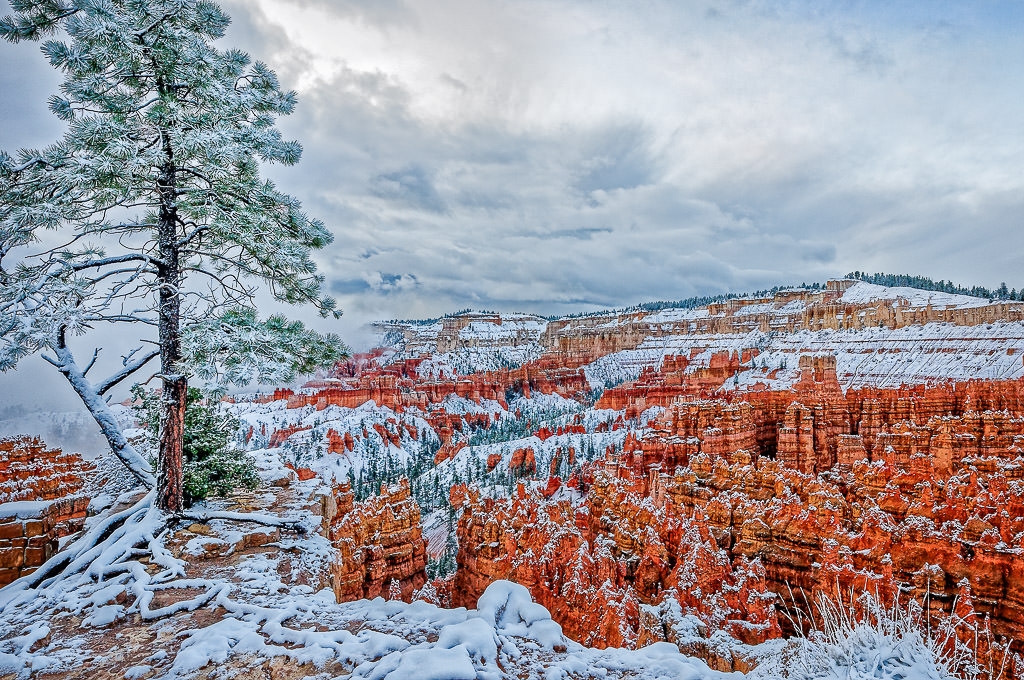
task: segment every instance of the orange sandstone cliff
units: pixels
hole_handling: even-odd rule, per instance
[[[333,506],[327,517],[333,516],[328,527],[328,537],[339,552],[332,574],[333,588],[338,602],[382,596],[411,601],[413,594],[426,583],[426,542],[422,536],[419,507],[411,496],[408,481],[402,480],[398,485],[382,488],[380,494],[360,503],[355,503],[351,489],[346,485],[336,488],[333,497],[325,501]]]

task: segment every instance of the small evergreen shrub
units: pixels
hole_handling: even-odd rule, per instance
[[[189,387],[187,394],[184,426],[183,459],[184,494],[187,505],[214,496],[224,496],[241,489],[251,490],[258,486],[259,480],[254,461],[251,456],[233,446],[232,439],[240,424],[238,419],[217,409],[209,404],[210,400],[199,388]],[[136,417],[147,433],[147,442],[155,449],[159,435],[160,411],[160,396],[157,392],[144,390],[139,384],[132,388]]]

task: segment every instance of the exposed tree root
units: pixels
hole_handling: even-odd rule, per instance
[[[215,511],[195,512],[185,511],[177,515],[178,517],[204,523],[217,519],[234,521],[249,522],[266,526],[277,527],[292,530],[301,535],[308,533],[309,527],[300,519],[287,519],[264,513],[243,513],[224,511]]]
[[[308,527],[298,520],[281,518],[270,514],[214,511],[168,515],[155,505],[155,491],[151,491],[134,505],[101,520],[35,572],[19,579],[0,590],[0,616],[16,613],[21,615],[58,609],[84,615],[84,624],[103,625],[121,616],[137,613],[147,621],[185,611],[192,611],[226,595],[231,588],[226,581],[186,578],[186,562],[173,556],[163,544],[170,524],[183,519],[205,522],[217,519],[253,523],[293,530],[301,534],[308,533]],[[192,598],[155,609],[150,606],[159,592],[173,589],[195,589],[203,592]],[[132,596],[128,605],[113,604],[122,594]]]

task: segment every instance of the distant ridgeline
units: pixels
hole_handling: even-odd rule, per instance
[[[768,296],[784,290],[797,289],[819,290],[825,287],[824,283],[814,283],[809,284],[802,283],[798,286],[777,286],[752,292],[728,293],[713,295],[695,296],[678,300],[645,302],[628,307],[574,313],[563,315],[532,315],[549,321],[582,318],[618,313],[643,312],[651,312],[666,309],[694,309],[733,299]],[[428,326],[448,318],[453,318],[473,314],[485,314],[498,315],[495,311],[466,308],[440,317],[424,319],[395,319],[381,322],[391,324],[404,324],[420,326]]]
[[[928,277],[903,274],[871,273],[857,271],[847,274],[844,278],[890,287],[909,287],[924,290],[959,294],[994,300],[1024,300],[1024,285],[1020,290],[1008,288],[1004,281],[997,290],[993,290],[980,286],[965,287],[943,279],[937,282]],[[665,309],[693,309],[728,300],[755,297],[767,297],[784,290],[797,289],[819,290],[825,287],[824,283],[814,282],[788,286],[776,286],[751,292],[733,293],[705,296],[696,296],[679,300],[646,302],[630,307],[611,311],[621,312],[640,311],[659,311]],[[605,311],[572,314],[558,317],[546,317],[550,320],[576,318],[609,313]]]
[[[847,274],[844,278],[857,280],[888,287],[908,287],[924,290],[965,295],[993,300],[1024,300],[1024,287],[1009,289],[1004,281],[995,291],[979,285],[968,287],[944,280],[935,281],[929,277],[905,274],[870,273],[855,271]],[[697,296],[676,300],[653,301],[622,308],[588,312],[580,312],[564,315],[535,315],[549,321],[590,317],[612,313],[653,312],[668,309],[694,309],[729,300],[756,297],[767,297],[786,290],[797,289],[821,290],[825,287],[824,283],[815,282],[788,286],[776,286],[751,292],[729,293]],[[393,320],[386,323],[406,324],[421,326],[431,325],[445,319],[474,313],[493,314],[497,312],[467,308],[438,318]]]
[[[740,299],[754,297],[767,297],[784,290],[790,290],[795,288],[817,290],[824,288],[826,284],[820,283],[809,284],[803,283],[798,286],[776,286],[751,292],[722,294],[706,296],[698,296],[672,301],[657,301],[641,303],[630,307],[612,310],[604,310],[596,312],[584,312],[558,316],[552,316],[544,317],[549,320],[583,318],[590,316],[604,315],[610,313],[649,312],[654,312],[666,309],[694,309],[733,299]]]
[[[1007,284],[1003,281],[997,290],[991,290],[981,286],[966,287],[943,280],[937,282],[927,277],[902,274],[869,273],[857,271],[847,274],[845,278],[858,280],[873,284],[891,287],[910,287],[925,290],[959,294],[995,300],[1024,300],[1024,287],[1019,291],[1015,288],[1011,290],[1007,288]]]

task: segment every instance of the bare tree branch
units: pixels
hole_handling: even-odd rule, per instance
[[[90,361],[83,371],[82,370],[83,375],[87,375],[95,363],[101,350],[102,349],[98,347],[94,349],[93,355]]]
[[[161,354],[157,348],[149,352],[133,362],[125,364],[124,368],[100,383],[95,388],[98,394],[102,396],[108,391],[140,369],[147,363]]]

